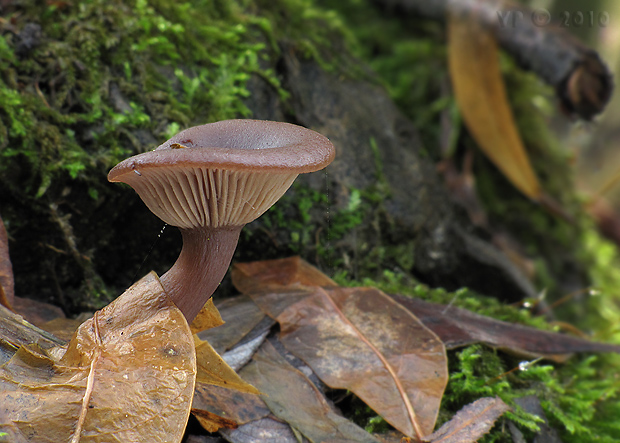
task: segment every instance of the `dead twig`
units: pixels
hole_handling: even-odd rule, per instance
[[[591,49],[571,35],[544,10],[535,10],[504,0],[373,0],[378,4],[388,10],[402,14],[415,15],[444,23],[449,9],[452,13],[473,16],[494,35],[502,49],[512,56],[520,67],[533,72],[554,88],[564,110],[567,114],[589,120],[602,111],[610,98],[613,90],[613,80],[610,72],[595,50]]]

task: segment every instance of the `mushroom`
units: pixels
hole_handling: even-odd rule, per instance
[[[212,295],[226,273],[235,250],[240,232],[244,225],[258,218],[284,194],[298,174],[320,170],[333,160],[335,153],[333,145],[327,138],[311,130],[288,123],[253,120],[228,120],[185,129],[152,151],[131,157],[119,163],[109,172],[108,179],[112,182],[124,182],[132,187],[151,211],[166,223],[180,228],[183,239],[183,246],[177,261],[161,278],[161,282],[168,294],[190,323]]]

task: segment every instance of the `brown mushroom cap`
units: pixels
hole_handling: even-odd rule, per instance
[[[282,196],[299,173],[311,172],[322,169],[332,161],[335,154],[333,146],[327,138],[311,130],[287,123],[253,120],[228,120],[190,128],[179,133],[152,151],[134,156],[121,162],[110,171],[108,179],[113,182],[123,182],[132,186],[152,212],[169,224],[186,229],[205,227],[241,226],[257,218]]]

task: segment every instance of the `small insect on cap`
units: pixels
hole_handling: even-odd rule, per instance
[[[228,120],[190,128],[179,133],[152,151],[137,155],[122,161],[109,172],[108,179],[112,182],[123,182],[132,186],[150,210],[168,224],[184,229],[207,227],[241,226],[257,218],[278,200],[290,186],[299,173],[313,172],[322,169],[333,160],[335,153],[332,143],[325,137],[311,130],[287,123],[253,120]]]

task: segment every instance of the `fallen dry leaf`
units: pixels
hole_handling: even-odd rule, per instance
[[[265,318],[265,315],[248,296],[243,295],[218,302],[217,307],[225,323],[220,326],[198,332],[198,337],[204,341],[208,341],[211,345],[218,353],[222,353],[230,349],[242,339],[259,323]]]
[[[313,287],[338,288],[337,284],[316,268],[299,257],[295,256],[290,258],[244,263],[235,263],[231,274],[233,285],[244,294],[259,293],[261,302],[260,306],[262,311],[274,320],[289,306],[309,296],[313,291]]]
[[[199,383],[203,383],[207,384],[249,393],[258,394],[259,391],[239,377],[235,371],[227,365],[227,364],[208,342],[204,342],[194,336],[196,352],[197,369],[196,380]]]
[[[205,430],[209,432],[214,432],[223,427],[233,429],[252,421],[258,420],[269,415],[270,411],[258,395],[201,383],[197,383],[192,406],[192,413],[199,421]]]
[[[498,47],[494,37],[490,30],[484,28],[475,18],[463,13],[448,13],[448,52],[449,68],[455,96],[461,113],[469,131],[485,154],[521,192],[531,199],[539,200],[541,196],[541,188],[524,147],[509,106],[504,83],[500,71]]]
[[[290,352],[305,361],[326,384],[333,388],[349,389],[391,424],[406,435],[419,438],[432,433],[447,379],[447,363],[444,346],[437,336],[420,323],[413,314],[380,291],[373,289],[350,289],[338,288],[333,281],[299,258],[236,265],[233,271],[233,282],[237,288],[246,290],[261,309],[281,324],[280,339]],[[307,287],[315,281],[333,290]],[[294,282],[292,287],[286,286],[289,282]]]
[[[0,304],[0,366],[9,361],[21,346],[34,344],[43,349],[49,349],[65,344],[62,340],[47,332],[42,330],[26,321],[22,316],[11,311]]]
[[[195,318],[190,325],[191,332],[196,333],[223,325],[224,321],[221,316],[219,311],[215,306],[212,298],[210,298]]]
[[[221,428],[235,428],[239,425],[264,417],[268,414],[268,410],[258,396],[259,391],[239,377],[236,373],[217,352],[210,342],[201,340],[198,335],[194,335],[197,368],[196,385],[192,406],[192,413],[207,431],[214,432]],[[215,341],[228,343],[225,339],[221,339],[222,334],[229,338],[233,330],[237,330],[234,344],[246,335],[255,326],[254,322],[247,322],[245,316],[248,310],[233,310],[237,317],[230,317],[227,310],[227,318],[233,320],[227,328],[219,310],[210,298],[190,326],[193,332],[200,332],[214,338]],[[260,314],[257,324],[265,315],[254,305],[253,310]],[[238,304],[224,301],[225,306],[238,306]],[[243,318],[243,324],[238,324]],[[215,334],[208,333],[216,330]],[[254,304],[248,299],[248,303]]]
[[[415,314],[419,319],[439,336],[449,350],[475,343],[483,343],[491,347],[499,349],[524,358],[531,358],[544,357],[558,362],[565,361],[573,352],[615,352],[620,353],[620,346],[604,343],[595,342],[572,336],[542,330],[522,325],[505,322],[477,314],[470,311],[452,306],[448,307],[416,298],[407,297],[400,295],[390,295],[398,302]]]
[[[233,430],[224,429],[219,432],[225,436],[227,441],[234,443],[299,443],[297,436],[288,424],[282,422],[271,417],[266,417],[261,419],[248,423]]]
[[[278,316],[292,305],[309,297],[317,288],[295,286],[287,289],[286,287],[271,289],[265,289],[266,292],[260,292],[252,293],[251,297],[256,304],[266,315],[275,320]]]
[[[505,322],[471,312],[465,309],[433,303],[415,298],[390,293],[390,296],[409,310],[441,339],[448,350],[476,343],[482,343],[524,358],[544,357],[557,362],[565,361],[572,354],[578,352],[613,352],[620,353],[620,346],[606,343],[596,342],[581,338],[538,329],[522,325]],[[313,280],[308,276],[299,276],[312,266],[306,263],[300,266],[298,258],[291,258],[288,264],[282,264],[286,259],[278,261],[266,261],[260,266],[251,263],[235,265],[233,273],[233,283],[240,287],[249,286],[250,280],[260,285],[253,288],[255,292],[266,291],[260,297],[260,304],[268,315],[275,318],[286,308],[308,296],[309,288],[297,286],[287,289],[275,280],[267,277],[271,275],[278,275],[279,282],[285,282],[291,278],[286,276],[283,270],[296,274],[298,280],[308,282]],[[279,273],[268,271],[268,266],[281,265]],[[321,272],[314,268],[312,275]],[[255,276],[251,272],[261,272]],[[266,288],[271,288],[270,293]]]
[[[57,306],[42,301],[15,296],[13,300],[13,310],[21,315],[29,322],[39,327],[43,327],[43,325],[55,319],[66,318],[62,309]]]
[[[0,304],[11,309],[14,295],[14,284],[12,266],[9,255],[8,242],[8,235],[1,217],[0,218]]]
[[[259,391],[254,387],[243,380],[220,356],[208,342],[201,341],[198,337],[194,336],[196,352],[197,369],[196,380],[196,386],[191,412],[208,432],[214,432],[222,427],[229,428],[236,428],[238,423],[243,423],[263,417],[264,406],[258,397]]]
[[[197,420],[206,431],[211,433],[216,432],[220,429],[224,428],[227,429],[236,429],[238,426],[237,422],[231,418],[225,417],[219,414],[214,414],[209,411],[200,409],[200,410],[192,409],[192,413]]]
[[[400,318],[389,310],[390,306],[397,305],[415,315],[444,342],[449,349],[479,342],[527,358],[542,356],[558,361],[564,360],[573,352],[620,352],[620,347],[500,321],[452,306],[439,305],[418,299],[395,295],[390,295],[397,303],[384,301],[388,296],[372,289],[328,289],[312,288],[299,283],[311,284],[315,280],[325,282],[313,269],[312,277],[302,275],[310,266],[295,259],[285,260],[236,265],[233,273],[234,285],[246,290],[265,313],[282,325],[280,339],[289,351],[306,362],[321,379],[331,387],[351,390],[401,432],[407,433],[388,416],[398,407],[386,412],[375,406],[384,400],[373,399],[360,393],[359,386],[365,383],[371,384],[381,379],[371,371],[381,367],[384,360],[398,360],[407,376],[424,366],[416,362],[406,363],[409,351],[415,359],[417,351],[413,349],[407,350],[421,334],[417,331],[401,331],[402,324],[410,327],[414,322]],[[475,408],[463,411],[468,414],[460,417],[445,434],[434,434],[432,442],[474,441],[489,428],[475,428],[485,421],[480,414],[488,406],[488,413],[498,413],[498,405],[478,403]],[[384,352],[380,345],[375,345],[383,359],[360,347],[360,334],[373,345],[373,336],[388,344],[397,343]],[[375,391],[391,399],[400,398],[404,404],[402,392],[398,387],[391,393],[383,387]],[[429,405],[425,401],[412,402],[415,420],[424,413],[414,405],[421,403]],[[433,390],[432,385],[422,381],[423,391]],[[437,393],[434,408],[436,412],[442,392]],[[357,300],[347,300],[348,296],[357,292]],[[466,423],[466,418],[476,416],[471,425]],[[420,431],[418,435],[428,436],[430,431]],[[490,429],[495,418],[486,421]],[[354,313],[358,311],[363,314],[345,314],[347,309]],[[276,266],[278,271],[270,271],[269,266]],[[294,281],[291,287],[286,287],[287,281]],[[424,429],[432,429],[433,420]],[[351,375],[356,369],[360,376]],[[366,322],[369,326],[357,326]]]
[[[438,430],[426,438],[424,442],[431,443],[474,443],[491,429],[497,419],[510,409],[499,397],[488,397],[479,399],[461,409],[450,421],[446,423]]]
[[[282,288],[290,288],[298,285],[303,286],[338,287],[336,283],[315,267],[306,262],[298,256],[288,258],[245,263],[237,263],[233,265],[232,277],[234,285],[241,293],[248,294],[255,292],[266,292],[267,288],[271,289]]]
[[[21,347],[12,359],[0,368],[0,432],[6,432],[10,442],[76,442],[81,441],[104,442],[180,442],[189,416],[196,370],[196,362],[192,337],[186,321],[180,312],[166,296],[156,275],[151,272],[108,306],[97,312],[93,318],[83,323],[75,334],[61,358],[52,357],[56,348],[47,353],[35,347]]]
[[[376,439],[356,425],[334,412],[325,399],[323,395],[309,379],[301,372],[288,363],[269,342],[265,342],[254,357],[253,361],[246,366],[241,372],[242,377],[255,385],[264,393],[263,399],[275,415],[296,429],[311,442],[317,443],[331,439],[341,439],[347,441],[365,443],[379,443]]]
[[[280,340],[290,352],[308,364],[324,383],[334,388],[351,390],[387,421],[406,435],[420,439],[432,432],[448,377],[445,349],[438,337],[418,321],[413,314],[379,290],[367,288],[340,288],[327,290],[316,288],[306,298],[286,308],[276,319],[281,327]],[[260,294],[252,294],[257,304],[268,312],[269,308]]]

